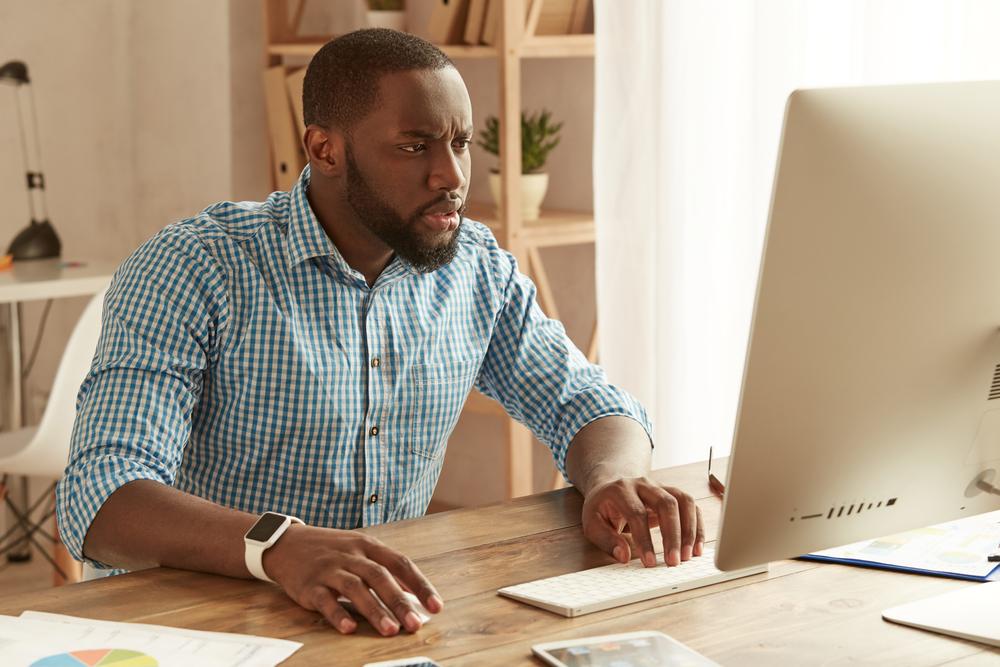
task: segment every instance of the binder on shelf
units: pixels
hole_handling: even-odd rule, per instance
[[[543,2],[535,35],[558,35],[571,34],[575,11],[575,5],[584,0],[535,0]]]
[[[430,15],[427,32],[429,41],[436,44],[455,44],[462,43],[469,7],[469,0],[436,0],[433,10]]]
[[[279,190],[290,190],[294,185],[305,163],[304,153],[301,148],[299,138],[296,134],[297,123],[294,119],[286,86],[286,72],[284,66],[268,67],[264,73],[264,87],[272,163],[272,175],[274,187]]]
[[[292,107],[295,125],[299,133],[299,137],[303,136],[305,130],[304,119],[304,114],[302,94],[306,68],[302,67],[287,74],[285,81],[288,97]]]
[[[494,45],[498,42],[500,24],[502,19],[504,0],[488,0],[488,5],[485,15],[482,37],[482,43],[489,45]],[[551,0],[524,0],[525,20],[530,15],[533,2],[546,2]]]
[[[571,22],[570,30],[570,34],[581,34],[585,33],[588,16],[592,10],[592,0],[575,0]]]
[[[497,38],[498,26],[500,19],[503,6],[503,0],[489,0],[485,15],[481,39],[482,43],[489,45],[495,45]]]
[[[477,45],[481,42],[483,31],[489,0],[469,0],[468,14],[465,25],[464,36],[464,43],[472,45]]]

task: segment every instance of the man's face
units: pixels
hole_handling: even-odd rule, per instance
[[[471,104],[464,83],[456,70],[447,68],[440,70],[415,70],[384,75],[380,82],[380,107],[354,126],[346,143],[346,193],[348,202],[362,223],[400,256],[421,272],[432,271],[450,262],[455,256],[459,230],[466,205],[471,165],[470,148],[472,137]]]

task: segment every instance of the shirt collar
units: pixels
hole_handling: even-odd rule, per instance
[[[308,201],[307,194],[311,176],[311,167],[307,164],[290,193],[289,218],[287,249],[289,266],[293,267],[314,257],[328,257],[334,268],[343,275],[353,280],[359,278],[363,281],[361,274],[349,266],[316,217]],[[379,283],[418,273],[410,264],[395,256],[379,278]]]
[[[290,266],[295,266],[311,258],[331,256],[346,266],[346,262],[327,235],[312,210],[307,197],[307,193],[310,181],[310,166],[307,164],[290,193],[289,200],[287,253]]]

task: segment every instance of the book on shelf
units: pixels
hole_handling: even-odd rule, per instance
[[[489,0],[488,5],[485,12],[481,38],[482,43],[489,45],[494,45],[497,40],[498,25],[503,5],[503,0]]]
[[[489,0],[469,0],[469,4],[464,33],[464,43],[472,45],[477,45],[481,42],[487,10],[490,3]]]
[[[455,44],[462,43],[466,25],[466,19],[469,8],[469,0],[436,0],[433,10],[430,15],[427,31],[427,39],[433,43],[440,44]]]
[[[543,2],[534,33],[536,35],[558,35],[570,33],[574,14],[574,6],[578,0],[534,0]]]
[[[498,42],[500,26],[503,18],[503,14],[504,0],[488,0],[485,16],[481,42],[488,45],[494,45]],[[543,2],[543,0],[525,0],[524,4],[525,20],[530,15],[532,2]]]

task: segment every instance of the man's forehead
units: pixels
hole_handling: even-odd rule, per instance
[[[453,67],[436,70],[417,70],[388,73],[381,78],[379,84],[380,103],[375,114],[381,122],[395,124],[397,131],[438,131],[454,125],[471,126],[471,104],[464,82]]]

